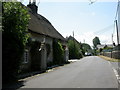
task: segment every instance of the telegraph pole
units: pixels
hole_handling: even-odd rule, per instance
[[[73,32],[73,36],[74,48],[75,50],[75,43],[74,34],[74,30]]]
[[[116,19],[115,21],[116,25],[117,37],[117,42],[119,46],[119,37],[118,28],[118,24]]]
[[[83,42],[85,43],[85,38]]]
[[[112,35],[112,44],[113,42],[113,33]]]
[[[113,43],[113,33],[112,35],[112,45]]]
[[[74,37],[74,30],[73,32],[73,39]]]

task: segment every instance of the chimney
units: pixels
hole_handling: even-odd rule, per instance
[[[36,0],[33,0],[33,4],[37,5],[36,4]]]
[[[32,4],[31,1],[32,0],[29,0],[29,4],[26,6],[29,7],[35,15],[36,13],[37,15],[38,6],[36,4],[36,0],[33,0]]]
[[[29,0],[29,4],[31,4],[31,0]]]

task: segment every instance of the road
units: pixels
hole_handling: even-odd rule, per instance
[[[31,78],[27,79],[26,80],[23,87],[20,88],[118,88],[118,84],[114,71],[112,69],[112,65],[105,60],[99,57],[95,56],[89,56],[91,57],[86,57],[75,62],[64,66],[59,67],[48,73],[41,74]]]

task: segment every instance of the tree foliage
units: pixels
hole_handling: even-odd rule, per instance
[[[82,57],[81,52],[80,46],[76,41],[70,40],[68,42],[69,54],[69,58],[72,59],[80,59]]]
[[[54,64],[58,64],[59,65],[64,63],[64,51],[62,45],[59,41],[53,41],[53,62]]]
[[[93,44],[96,49],[97,45],[99,45],[100,43],[99,37],[95,37],[93,40]]]
[[[92,49],[90,45],[86,43],[82,43],[81,46],[82,44],[82,49],[83,55],[85,55],[85,51],[86,52],[92,53]]]
[[[82,47],[86,50],[85,51],[91,50],[92,49],[89,44],[85,43],[82,43]]]
[[[100,45],[101,44],[99,38],[100,37],[95,37],[93,40],[93,54],[96,55],[97,55],[97,45]]]
[[[28,14],[28,11],[26,7],[24,6],[19,2],[3,2],[2,5],[2,26],[3,24],[2,31],[2,40],[3,38],[2,46],[3,46],[2,50],[3,56],[2,55],[3,59],[2,64],[3,65],[2,70],[3,68],[3,83],[6,82],[16,79],[15,77],[16,77],[19,67],[24,50],[24,48],[27,42],[27,40],[29,36],[27,33],[28,32],[27,29],[28,24],[30,17]]]

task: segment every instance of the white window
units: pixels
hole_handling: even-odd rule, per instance
[[[27,48],[24,52],[24,62],[22,63],[28,63],[28,59],[29,55]]]

